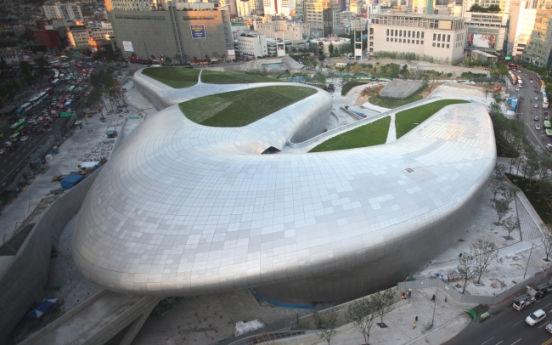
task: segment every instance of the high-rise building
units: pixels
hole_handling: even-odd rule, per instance
[[[264,14],[270,16],[277,15],[290,16],[292,11],[295,7],[295,0],[263,0],[263,4]]]
[[[53,5],[44,5],[43,8],[46,18],[50,20],[55,19],[61,19],[65,21],[81,21],[84,19],[82,14],[81,7],[77,5],[73,4],[67,4],[57,3]]]
[[[412,13],[423,14],[433,14],[434,4],[434,0],[413,0],[412,3]]]
[[[327,37],[333,33],[333,28],[335,17],[339,17],[339,12],[335,13],[338,5],[337,1],[331,0],[304,0],[304,11],[303,9],[304,22],[311,24],[311,29],[315,29],[320,31],[324,37]]]
[[[523,61],[530,63],[538,67],[543,67],[550,66],[551,62],[552,36],[552,9],[537,9],[534,27],[528,41],[527,45],[522,54]]]
[[[507,48],[507,55],[512,56],[520,56],[526,46],[534,26],[537,10],[533,1],[529,2],[524,0],[511,0],[509,8],[510,8],[510,18]]]
[[[465,49],[469,50],[474,49],[484,51],[490,53],[497,53],[503,51],[507,42],[508,22],[509,17],[507,13],[502,12],[498,13],[478,12],[466,12],[464,15],[466,25],[468,29],[468,34]]]
[[[70,45],[76,49],[86,49],[90,48],[89,40],[90,36],[86,27],[82,26],[71,26],[68,31],[68,37]]]
[[[473,5],[477,5],[484,8],[488,8],[492,5],[499,6],[501,12],[505,13],[509,13],[510,8],[509,8],[511,0],[464,0],[460,3],[462,3],[462,12],[464,16],[470,9]]]

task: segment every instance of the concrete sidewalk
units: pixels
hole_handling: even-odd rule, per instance
[[[445,303],[445,295],[442,291],[430,288],[413,291],[412,299],[397,302],[396,308],[384,317],[383,322],[388,327],[382,328],[376,324],[380,322],[379,318],[375,321],[371,329],[369,344],[374,345],[421,344],[441,344],[452,338],[466,327],[472,321],[464,311],[470,305],[462,305],[449,298]],[[337,334],[331,341],[331,345],[365,344],[364,338],[361,333],[350,323],[336,329]],[[315,330],[311,330],[305,335],[274,342],[278,344],[295,345],[326,344],[317,334]],[[432,295],[436,293],[436,302],[431,301]],[[414,325],[417,316],[418,320],[415,327]]]

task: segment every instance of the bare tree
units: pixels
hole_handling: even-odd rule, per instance
[[[365,344],[368,344],[371,328],[377,315],[375,309],[375,305],[372,300],[372,297],[359,300],[353,302],[349,305],[348,310],[349,318],[353,323],[356,329],[363,335]]]
[[[508,240],[513,239],[511,235],[511,233],[517,230],[520,230],[520,224],[519,219],[514,218],[513,216],[509,216],[503,221],[502,226],[508,233]]]
[[[509,202],[513,201],[518,192],[518,188],[514,185],[508,182],[504,181],[500,189],[500,192],[504,199],[508,201]]]
[[[384,316],[388,314],[391,311],[394,300],[394,295],[393,290],[389,289],[375,293],[371,297],[372,301],[376,315],[380,317],[380,326],[384,326],[383,320]]]
[[[459,264],[457,268],[462,280],[462,293],[463,295],[468,284],[470,279],[472,279],[475,275],[475,260],[472,254],[467,253],[463,253],[459,260]]]
[[[506,169],[503,165],[497,163],[495,166],[489,185],[490,188],[493,193],[493,200],[497,199],[496,198],[496,195],[500,192],[504,183],[505,179],[504,173]]]
[[[545,261],[549,262],[549,257],[552,253],[552,234],[548,228],[544,228],[546,229],[543,229],[544,233],[543,242],[542,241],[546,255]]]
[[[320,313],[319,310],[313,314],[313,319],[315,323],[316,328],[321,331],[317,334],[320,338],[325,340],[328,345],[330,345],[332,339],[336,334],[335,326],[339,315],[337,308],[331,308]]]
[[[487,269],[492,262],[498,258],[498,249],[495,243],[486,240],[478,239],[470,244],[470,255],[472,255],[474,259],[474,273],[477,278],[477,284],[480,284],[480,280],[482,275]]]
[[[510,210],[510,204],[511,200],[501,199],[494,199],[496,200],[492,200],[491,205],[495,210],[497,214],[498,221],[494,224],[499,225],[502,219]]]

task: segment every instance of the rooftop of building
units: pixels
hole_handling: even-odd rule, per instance
[[[403,13],[374,13],[373,15],[372,13],[372,18],[381,17],[400,17],[419,18],[426,19],[445,20],[462,21],[465,19],[462,17],[451,16],[445,15],[425,14]]]

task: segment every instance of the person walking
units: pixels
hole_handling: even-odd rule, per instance
[[[448,296],[445,296],[444,302],[446,303],[448,298]]]
[[[436,296],[437,295],[433,294],[431,301],[435,302],[436,300]]]

